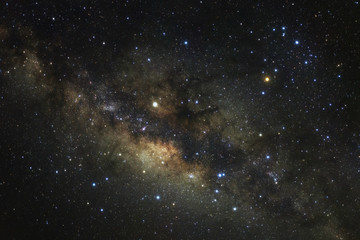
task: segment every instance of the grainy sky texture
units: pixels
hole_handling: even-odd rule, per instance
[[[13,1],[0,2],[0,127],[1,131],[0,202],[0,239],[330,239],[360,239],[360,5],[358,1],[185,1],[91,1]]]

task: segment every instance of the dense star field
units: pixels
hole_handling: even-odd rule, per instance
[[[9,1],[0,2],[0,126],[1,130],[0,205],[0,239],[336,239],[360,239],[360,5],[358,1],[219,1],[201,0],[85,1],[76,0],[52,1]]]

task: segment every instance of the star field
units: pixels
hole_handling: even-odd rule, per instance
[[[55,239],[359,239],[360,200],[360,7],[357,1],[197,1],[77,1],[6,1],[0,3],[0,115],[2,163],[0,173],[0,236],[4,239],[50,238]]]

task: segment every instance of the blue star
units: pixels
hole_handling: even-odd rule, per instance
[[[219,178],[225,177],[225,173],[218,173],[217,177],[218,175],[218,179]]]

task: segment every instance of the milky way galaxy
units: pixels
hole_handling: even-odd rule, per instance
[[[360,5],[355,1],[314,2],[310,4],[297,2],[211,1],[12,1],[0,3],[0,65],[1,87],[0,96],[2,165],[0,173],[0,237],[6,239],[306,239],[358,239],[360,235],[358,224],[360,217],[360,87],[359,83],[360,71]]]

